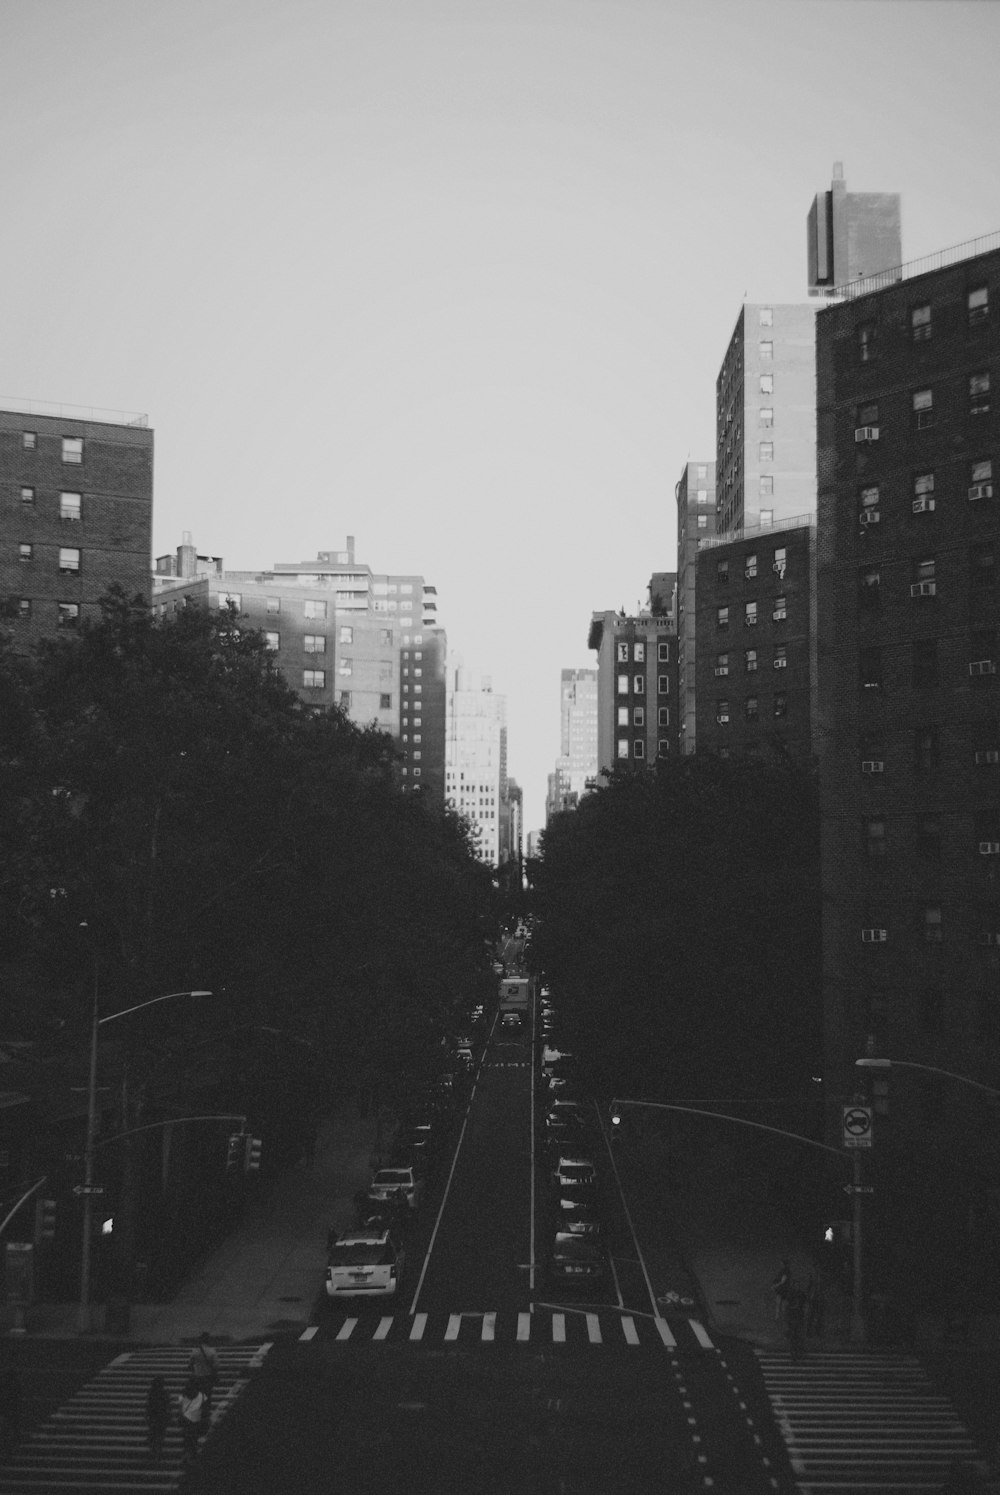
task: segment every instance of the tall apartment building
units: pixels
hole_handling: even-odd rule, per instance
[[[344,550],[321,552],[313,562],[278,563],[268,571],[226,571],[221,557],[199,556],[188,535],[175,554],[157,558],[154,578],[154,606],[162,613],[196,601],[217,609],[232,603],[251,628],[261,629],[283,675],[305,701],[319,708],[336,706],[361,727],[372,724],[394,737],[401,756],[400,774],[403,787],[424,790],[440,804],[444,799],[446,687],[446,636],[436,622],[436,588],[426,585],[421,576],[378,573],[356,559],[354,536],[348,536]]]
[[[575,805],[597,779],[597,722],[598,716],[597,671],[590,669],[562,669],[560,680],[560,752],[553,774],[549,776],[549,789],[546,802],[546,814]]]
[[[129,596],[149,599],[153,488],[153,435],[145,416],[26,403],[23,409],[0,410],[0,605],[12,630],[15,647],[25,650],[43,638],[99,615],[98,600],[111,584],[120,584]]]
[[[980,1220],[991,1188],[995,1221],[1000,1146],[995,1125],[974,1087],[942,1077],[941,1071],[1000,1087],[1000,585],[998,581],[997,465],[1000,460],[1000,416],[994,394],[1000,371],[1000,233],[976,244],[839,289],[844,300],[818,313],[818,584],[825,1038],[830,1092],[849,1098],[857,1083],[856,1057],[886,1055],[939,1073],[894,1068],[875,1100],[892,1111],[876,1142],[876,1220],[893,1207],[896,1164],[914,1186],[914,1155],[966,1193],[947,1207]]]
[[[470,824],[475,837],[479,859],[496,868],[501,862],[501,826],[508,812],[506,696],[493,693],[490,676],[478,677],[461,665],[448,672],[446,746],[446,803]]]
[[[513,862],[517,869],[517,884],[520,888],[521,870],[523,868],[524,848],[523,795],[521,787],[512,777],[508,777],[506,802],[501,822],[500,855],[501,864],[508,861]]]
[[[673,755],[678,750],[677,691],[678,684],[676,619],[672,613],[642,613],[631,617],[622,612],[605,611],[592,614],[587,646],[597,653],[598,739],[598,775],[625,766],[655,766],[656,760]]]
[[[891,271],[902,263],[900,198],[898,194],[848,193],[841,163],[835,161],[830,189],[816,195],[807,218],[807,259],[809,292],[814,295],[836,295],[841,287],[860,278]]]
[[[679,748],[683,754],[694,753],[696,746],[696,561],[700,545],[716,533],[715,462],[686,462],[676,487],[678,551],[677,559],[678,713]]]

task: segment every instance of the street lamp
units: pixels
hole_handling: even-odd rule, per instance
[[[870,1057],[855,1059],[855,1067],[879,1070],[888,1070],[893,1068],[912,1069],[939,1075],[1000,1098],[1000,1089],[989,1086],[965,1076],[936,1067],[909,1061],[902,1061],[888,1058]]]
[[[98,1000],[99,986],[95,964],[95,973],[92,1008],[86,1140],[84,1158],[83,1207],[83,1231],[81,1261],[81,1282],[78,1318],[78,1331],[83,1334],[90,1329],[90,1292],[92,1205],[94,1194],[94,1163],[97,1122],[97,1061],[99,1028],[109,1022],[160,1002],[183,996],[203,997],[214,995],[211,991],[196,990],[165,994],[103,1017],[99,1015]]]

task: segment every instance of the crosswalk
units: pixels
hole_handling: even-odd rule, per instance
[[[136,1349],[117,1356],[21,1442],[11,1462],[0,1465],[0,1495],[123,1495],[132,1491],[146,1495],[177,1490],[181,1477],[181,1437],[176,1417],[171,1419],[162,1458],[153,1463],[146,1446],[145,1397],[152,1377],[163,1375],[173,1405],[186,1377],[190,1346],[177,1345]],[[212,1427],[216,1426],[245,1387],[250,1374],[260,1366],[272,1345],[217,1346],[220,1374],[213,1394]]]
[[[590,1347],[615,1346],[711,1350],[715,1345],[703,1325],[695,1319],[659,1318],[622,1313],[567,1310],[544,1310],[513,1313],[484,1312],[375,1315],[332,1314],[320,1324],[309,1325],[299,1337],[301,1342],[332,1339],[341,1343],[429,1343],[467,1346],[474,1344],[501,1343]]]
[[[801,1495],[918,1495],[940,1490],[957,1459],[984,1467],[974,1443],[946,1397],[939,1393],[916,1358],[902,1354],[847,1350],[811,1353],[796,1363],[785,1353],[757,1351],[765,1386]]]

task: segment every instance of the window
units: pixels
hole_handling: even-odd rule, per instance
[[[746,579],[754,579],[757,575],[757,558],[756,554],[749,554],[745,556],[744,575]]]
[[[916,342],[930,339],[932,335],[932,312],[929,303],[912,308],[910,319],[912,340]]]
[[[617,659],[619,663],[627,663],[629,658],[628,651],[628,645],[627,641],[618,641],[616,648]]]
[[[268,596],[266,599],[266,613],[269,615],[280,615],[281,607],[280,597]]]
[[[772,566],[772,571],[779,579],[783,579],[785,575],[787,567],[787,549],[784,547],[777,547],[774,552],[774,556]]]
[[[659,706],[657,713],[657,722],[658,726],[669,726],[670,722],[670,707]]]
[[[938,662],[937,639],[914,641],[912,645],[912,662],[913,684],[915,688],[923,689],[936,687],[938,683]]]
[[[978,500],[992,497],[992,459],[979,459],[971,464],[970,472],[971,484],[968,491],[969,500]]]
[[[317,669],[305,669],[303,672],[303,687],[310,689],[324,688],[326,681],[326,674],[325,670]]]
[[[759,376],[759,389],[761,394],[769,395],[773,394],[774,386],[774,378],[772,374],[763,374]]]
[[[338,643],[343,644],[353,644],[353,627],[342,625],[338,630]]]
[[[636,739],[633,744],[633,757],[636,759],[644,759],[644,743],[642,739]]]
[[[775,692],[773,698],[773,716],[777,719],[781,719],[787,717],[787,692]]]
[[[82,438],[76,437],[62,437],[62,462],[68,464],[81,464],[83,460],[84,443]]]
[[[351,706],[351,692],[348,690],[340,690],[338,698],[338,702],[339,708],[345,711],[349,711]],[[320,675],[325,679],[325,672],[321,671],[311,672]]]
[[[990,409],[990,372],[981,372],[969,376],[969,397],[970,401],[969,412],[971,417],[979,416],[988,414]]]
[[[877,426],[879,421],[879,403],[869,403],[858,407],[857,414],[857,423],[858,427]]]
[[[641,727],[645,725],[644,716],[644,706],[635,706],[633,709],[633,725],[637,727]]]
[[[636,674],[633,680],[633,689],[635,694],[642,694],[645,690],[645,679],[644,675]]]
[[[391,629],[380,629],[378,635],[378,642],[380,646],[387,647],[391,647],[393,643],[393,630]]]
[[[35,450],[37,447],[37,433],[30,431],[23,431],[21,434],[21,444],[23,450]]]
[[[881,606],[881,572],[878,566],[870,566],[861,569],[859,573],[859,606],[866,610],[878,610]]]
[[[699,505],[707,505],[708,501],[708,493],[706,488],[698,488],[696,492],[696,503]]]
[[[996,673],[996,633],[994,629],[981,629],[973,632],[971,641],[972,659],[969,665],[969,676],[986,684],[986,679]]]
[[[716,663],[714,671],[716,677],[721,677],[728,676],[729,672],[729,657],[728,653],[719,653],[716,657]]]
[[[617,758],[627,760],[629,756],[629,742],[627,738],[619,738],[617,741]]]
[[[304,652],[308,653],[321,654],[326,652],[326,639],[325,635],[312,635],[306,634],[303,641]]]
[[[774,415],[773,408],[769,407],[761,407],[759,410],[759,424],[767,429],[773,426]]]
[[[925,429],[934,424],[934,414],[933,393],[932,389],[924,389],[914,392],[912,398],[912,407],[915,423],[917,429]]]
[[[82,500],[82,494],[75,492],[61,492],[59,516],[62,521],[75,522],[81,520]]]
[[[935,506],[934,490],[935,486],[935,476],[933,472],[923,472],[914,476],[913,486],[912,513],[934,512]]]
[[[923,812],[916,817],[916,854],[925,860],[937,862],[941,860],[942,840],[942,824],[941,815],[935,812]]]
[[[343,656],[338,660],[337,671],[340,676],[351,676],[353,673],[353,662],[352,658]]]
[[[240,594],[225,592],[221,592],[217,594],[218,606],[220,610],[225,610],[230,604],[239,611],[242,606],[242,599]]]
[[[267,647],[273,651],[277,651],[280,647],[280,636],[278,632],[268,630],[265,634],[265,642]]]
[[[773,509],[769,508],[762,508],[759,513],[759,522],[762,527],[770,525],[773,521]]]
[[[771,327],[773,324],[773,309],[770,307],[759,307],[759,325],[762,327]]]
[[[729,610],[728,606],[725,606],[717,608],[717,629],[728,629],[729,623]]]
[[[756,649],[752,648],[744,651],[744,660],[745,670],[748,674],[758,671],[758,653]]]
[[[627,705],[617,707],[617,725],[620,727],[627,727],[629,723],[629,709]]]
[[[787,647],[782,644],[777,644],[774,649],[773,666],[775,670],[785,669],[787,666]]]
[[[871,362],[875,355],[876,337],[876,326],[872,323],[861,324],[857,331],[857,339],[859,362]]]
[[[766,361],[773,358],[773,340],[759,340],[759,356],[762,361]]]
[[[696,469],[696,477],[699,479],[707,479],[707,465],[699,464]]]
[[[717,701],[716,714],[716,720],[718,724],[723,725],[728,724],[730,719],[728,699],[723,698]]]
[[[79,574],[81,567],[81,552],[78,548],[60,547],[59,552],[58,564],[60,573],[67,574]]]
[[[722,560],[717,562],[717,575],[716,579],[718,584],[728,584],[729,578],[729,564],[728,560]]]
[[[773,461],[773,441],[761,441],[759,444],[759,461]]]
[[[883,671],[882,650],[878,647],[868,647],[860,650],[859,656],[860,683],[863,690],[878,691],[882,689],[883,683]]]
[[[670,677],[667,675],[658,675],[657,680],[657,691],[659,695],[669,694],[670,684]]]
[[[657,754],[659,758],[665,758],[669,756],[669,751],[670,745],[668,739],[659,739],[657,745]]]
[[[629,678],[627,674],[618,674],[617,679],[617,694],[627,694],[629,689]]]
[[[57,627],[62,628],[74,628],[79,624],[80,610],[78,603],[58,602],[57,607]]]
[[[866,855],[871,859],[883,859],[886,852],[886,826],[884,818],[870,818],[863,821],[863,844]]]
[[[325,601],[313,600],[306,600],[304,604],[304,617],[309,620],[326,620],[327,616],[327,604]]]
[[[772,612],[772,619],[775,623],[787,620],[787,600],[785,596],[779,596],[775,598],[774,608]]]
[[[670,646],[669,641],[659,641],[657,648],[657,657],[659,662],[669,662],[670,658]]]
[[[27,563],[31,561],[33,557],[33,547],[31,543],[21,542],[18,547],[18,558],[20,562]]]
[[[759,480],[759,495],[763,497],[768,497],[772,495],[774,490],[774,480],[772,475],[760,475]]]
[[[859,522],[864,526],[880,522],[880,513],[879,504],[880,500],[879,489],[878,485],[869,485],[861,489],[859,493]]]
[[[923,908],[921,923],[924,941],[933,944],[942,943],[942,911],[940,907],[928,905]]]
[[[698,514],[696,517],[696,528],[701,530],[708,529],[708,514]]]
[[[380,710],[391,710],[392,706],[392,697],[391,693],[381,693],[379,707]]]
[[[745,626],[756,626],[758,621],[758,605],[756,601],[750,601],[745,604]]]
[[[987,541],[973,547],[970,552],[969,563],[970,584],[974,592],[988,591],[994,587],[996,579],[995,550],[993,541]]]
[[[20,492],[20,500],[22,508],[30,508],[34,507],[35,501],[35,489],[32,487],[21,487]]]
[[[968,322],[971,327],[986,320],[989,314],[988,287],[983,286],[970,291],[967,296]]]
[[[759,714],[759,702],[757,696],[748,696],[745,701],[744,708],[744,716],[747,721],[754,721],[758,720]]]
[[[913,561],[911,576],[910,594],[912,598],[924,598],[936,595],[936,561],[934,557],[923,557]]]
[[[922,726],[914,732],[914,762],[915,770],[920,773],[931,772],[939,766],[940,756],[940,739],[937,727]]]

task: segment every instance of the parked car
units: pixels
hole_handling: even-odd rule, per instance
[[[602,1237],[604,1232],[602,1218],[596,1209],[579,1204],[559,1211],[558,1224],[559,1230],[594,1238]]]
[[[401,1194],[412,1208],[417,1208],[422,1201],[425,1188],[425,1180],[423,1174],[413,1165],[382,1168],[374,1174],[369,1190],[369,1197],[374,1201],[389,1200]]]
[[[387,1296],[395,1294],[402,1275],[404,1251],[399,1237],[389,1228],[374,1228],[370,1226],[341,1234],[329,1252],[326,1279],[326,1292],[329,1298],[359,1296]]]
[[[560,1156],[551,1172],[551,1180],[557,1189],[566,1186],[588,1187],[592,1189],[596,1188],[597,1177],[596,1166],[591,1158],[579,1154]]]
[[[596,1190],[593,1184],[563,1184],[553,1190],[553,1207],[556,1217],[560,1219],[582,1208],[594,1212],[597,1207]]]
[[[555,1234],[548,1262],[548,1278],[555,1286],[586,1286],[600,1282],[606,1273],[606,1260],[604,1250],[596,1241],[581,1234],[560,1229]]]

